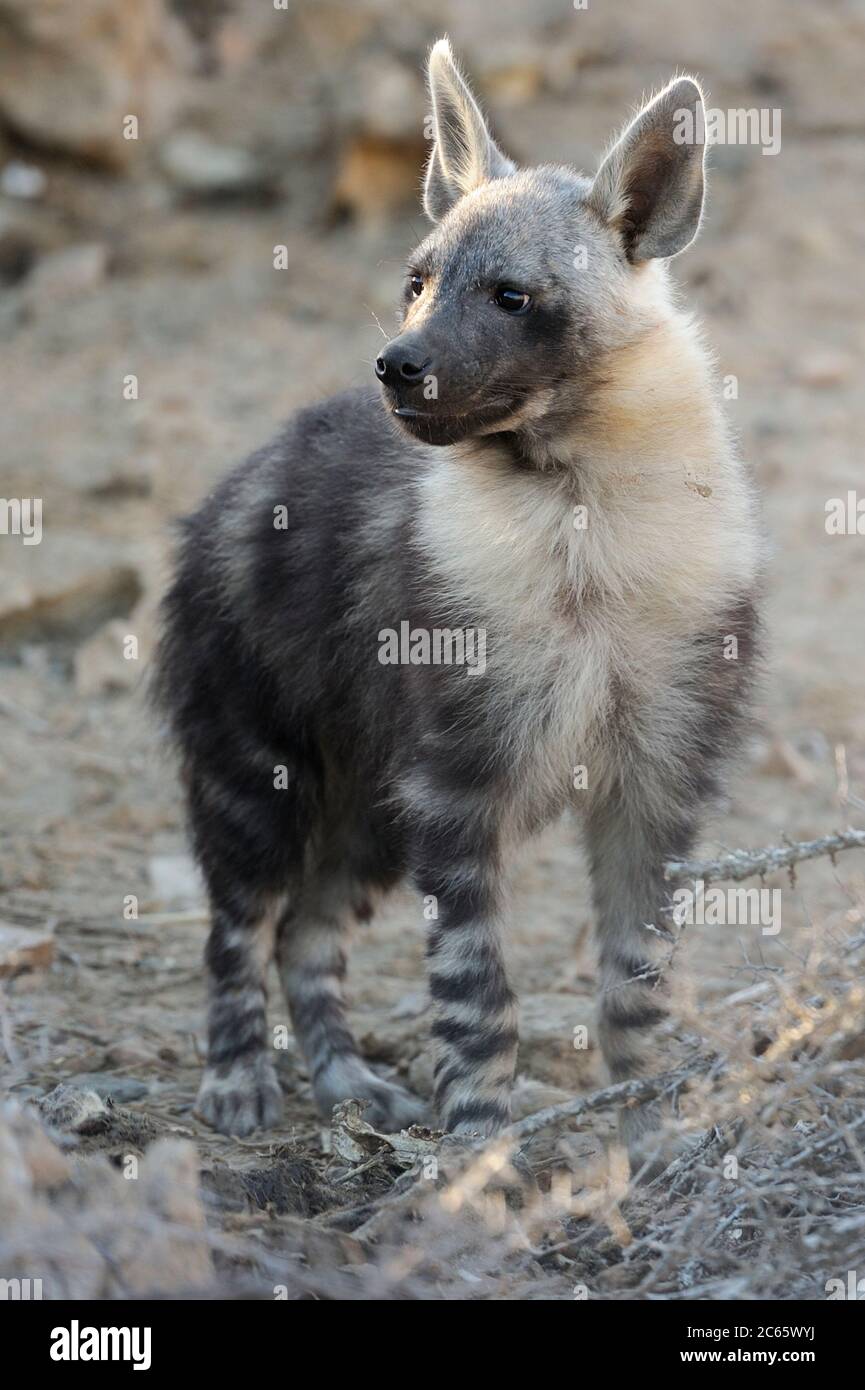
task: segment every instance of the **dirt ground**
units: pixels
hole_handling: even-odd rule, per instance
[[[36,1101],[64,1082],[113,1098],[105,1119],[52,1130],[76,1176],[94,1153],[109,1157],[101,1176],[109,1187],[130,1155],[146,1169],[155,1141],[190,1140],[204,1177],[199,1212],[193,1175],[188,1199],[204,1262],[109,1255],[92,1234],[99,1207],[94,1188],[63,1207],[60,1180],[44,1184],[45,1204],[80,1236],[74,1205],[99,1256],[65,1263],[0,1234],[4,1262],[77,1296],[235,1291],[291,1297],[573,1298],[575,1279],[599,1297],[654,1296],[821,1298],[831,1258],[778,1285],[768,1260],[755,1254],[719,1284],[675,1254],[661,1273],[655,1255],[633,1261],[620,1221],[639,1233],[644,1197],[609,1204],[581,1225],[588,1264],[573,1252],[482,1255],[398,1265],[407,1242],[381,1228],[382,1199],[406,1200],[398,1163],[340,1155],[311,1105],[308,1078],[290,1040],[279,1058],[286,1099],[284,1125],[243,1143],[213,1134],[191,1114],[203,1054],[205,905],[187,851],[176,774],[144,698],[155,605],[165,579],[172,518],[194,505],[230,464],[265,439],[291,408],[369,377],[381,330],[393,323],[402,263],[423,225],[420,211],[390,203],[381,217],[354,191],[339,205],[345,143],[340,129],[265,197],[197,198],[170,188],[150,162],[119,173],[13,141],[6,153],[45,169],[48,187],[36,205],[0,197],[0,234],[35,248],[25,274],[11,273],[0,310],[4,389],[2,494],[44,499],[42,544],[0,536],[0,917],[54,940],[53,963],[3,978],[0,1091]],[[862,91],[847,76],[865,57],[865,29],[858,6],[717,7],[641,6],[639,19],[623,3],[555,20],[587,27],[574,73],[544,78],[522,99],[518,58],[484,90],[501,142],[523,158],[588,163],[642,92],[677,68],[699,70],[716,105],[780,107],[784,140],[777,156],[746,145],[713,150],[708,218],[699,243],[675,264],[675,276],[717,350],[719,374],[738,378],[729,417],[760,483],[773,554],[766,614],[770,645],[754,738],[702,848],[758,847],[865,823],[865,538],[826,534],[825,503],[862,485],[863,189]],[[524,1016],[516,1115],[605,1084],[596,1050],[573,1048],[574,1027],[592,1023],[594,968],[586,875],[574,826],[550,830],[516,867],[510,961]],[[722,1051],[754,1033],[758,993],[845,949],[865,925],[865,855],[855,852],[801,866],[794,887],[783,877],[783,930],[773,937],[752,928],[696,928],[683,951],[683,1018]],[[369,1056],[428,1094],[430,1065],[419,912],[401,895],[357,938],[351,977],[352,1017]],[[254,63],[189,80],[211,130],[256,131]],[[559,1139],[585,1165],[611,1131],[608,1110]],[[543,1192],[557,1144],[549,1135],[528,1151]],[[261,76],[260,107],[278,124],[279,67]],[[807,1085],[783,1123],[819,1123]],[[148,1203],[182,1226],[153,1169]],[[468,68],[472,66],[482,22],[465,18]],[[423,21],[416,58],[444,24]],[[294,84],[290,119],[301,120],[305,89]],[[862,1033],[861,990],[846,1030]],[[287,246],[288,269],[273,269],[275,245]],[[124,399],[124,377],[138,377],[138,399]],[[289,1023],[274,989],[272,1024]],[[139,657],[123,658],[126,636],[138,637]],[[546,55],[541,22],[523,20]],[[175,1162],[170,1143],[152,1161]],[[97,247],[59,265],[53,257]]]

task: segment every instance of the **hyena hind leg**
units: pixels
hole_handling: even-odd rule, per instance
[[[276,899],[264,900],[260,894],[236,886],[229,902],[224,893],[213,908],[212,923],[206,954],[210,991],[208,1022],[208,1055],[195,1108],[204,1120],[222,1133],[244,1136],[256,1129],[274,1127],[282,1117],[283,1101],[267,1033],[266,1004],[266,974],[272,955],[280,902]]]
[[[330,1120],[334,1105],[349,1098],[369,1101],[363,1118],[380,1132],[392,1133],[427,1118],[424,1103],[401,1087],[378,1076],[361,1055],[346,1018],[343,991],[350,931],[353,922],[368,915],[363,888],[338,871],[318,874],[304,884],[296,901],[286,910],[279,924],[276,947],[278,966],[297,1041],[308,1064],[316,1104],[324,1119]]]
[[[267,972],[274,953],[276,928],[302,844],[293,808],[303,804],[300,792],[288,803],[285,792],[274,790],[271,777],[230,758],[224,749],[221,762],[213,757],[206,766],[193,769],[188,778],[190,818],[196,854],[206,880],[213,921],[205,953],[209,987],[208,1056],[196,1104],[197,1114],[221,1132],[243,1136],[260,1127],[271,1127],[281,1120],[283,1105],[266,1018]]]

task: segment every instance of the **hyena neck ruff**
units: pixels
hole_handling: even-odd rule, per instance
[[[558,629],[572,643],[580,612],[597,624],[605,613],[613,630],[625,640],[629,626],[651,620],[656,639],[698,632],[755,589],[761,570],[761,549],[751,482],[731,442],[719,401],[719,382],[693,321],[670,304],[663,270],[646,265],[654,311],[637,336],[606,353],[595,365],[571,418],[557,417],[552,427],[542,418],[440,450],[431,456],[417,487],[418,531],[429,567],[457,599],[471,605],[479,622],[503,623],[512,634]],[[628,641],[617,643],[626,657]]]

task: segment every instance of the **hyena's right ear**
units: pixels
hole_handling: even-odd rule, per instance
[[[436,223],[460,197],[485,182],[514,173],[515,165],[501,153],[493,141],[481,112],[468,86],[457,68],[448,39],[442,38],[431,49],[428,67],[428,80],[432,106],[434,144],[426,172],[423,203],[425,212]]]
[[[684,77],[675,80],[649,102],[630,124],[601,163],[587,202],[620,234],[627,258],[632,262],[672,256],[685,249],[696,236],[701,219],[704,191],[704,114],[702,93],[694,78]]]

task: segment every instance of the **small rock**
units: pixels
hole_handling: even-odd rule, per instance
[[[38,251],[33,239],[26,231],[0,226],[0,284],[6,287],[18,284],[29,274],[37,258]]]
[[[83,695],[124,692],[135,689],[141,681],[143,665],[148,653],[139,646],[135,657],[128,657],[126,653],[130,637],[137,638],[135,614],[130,614],[128,619],[113,619],[90,637],[76,652],[74,662],[76,688]]]
[[[280,1219],[280,1237],[286,1248],[302,1256],[304,1266],[309,1269],[329,1271],[349,1265],[361,1266],[369,1262],[369,1251],[363,1242],[342,1231],[323,1228],[313,1222],[287,1214]]]
[[[407,1073],[407,1083],[410,1090],[423,1097],[432,1097],[434,1086],[434,1068],[435,1060],[434,1049],[428,1045],[424,1050],[420,1051],[410,1062]]]
[[[7,1125],[17,1143],[19,1152],[28,1170],[32,1189],[36,1191],[50,1191],[63,1186],[71,1177],[71,1167],[68,1159],[51,1140],[37,1119],[32,1107],[24,1107],[16,1099],[5,1103],[0,1110],[3,1124]]]
[[[830,388],[844,383],[851,377],[854,367],[853,359],[845,353],[828,350],[823,350],[809,355],[799,361],[794,369],[794,378],[802,385],[817,388]]]
[[[152,1065],[157,1059],[157,1052],[133,1037],[120,1039],[106,1050],[105,1057],[106,1062],[109,1067],[123,1068]]]
[[[599,1057],[595,1034],[596,1002],[591,992],[581,993],[542,993],[525,995],[521,1001],[520,1011],[518,1070],[529,1077],[560,1087],[570,1093],[589,1088],[597,1082],[600,1070]],[[575,1027],[584,1026],[588,1031],[587,1048],[575,1048]]]
[[[0,0],[3,41],[0,45],[0,112],[8,125],[37,145],[120,169],[133,161],[142,141],[124,138],[124,122],[130,112],[139,116],[142,140],[169,123],[181,98],[180,72],[190,63],[190,46],[183,28],[164,0],[77,0],[76,4],[54,3],[35,5],[28,0]]]
[[[194,1146],[175,1139],[156,1140],[146,1155],[135,1152],[141,1147],[120,1132],[116,1137],[119,1156],[126,1160],[134,1154],[141,1165],[135,1171],[121,1170],[95,1149],[101,1140],[75,1139],[75,1155],[69,1159],[42,1128],[35,1109],[8,1103],[0,1107],[0,1218],[4,1255],[3,1278],[39,1278],[40,1291],[35,1297],[94,1300],[140,1293],[163,1296],[182,1291],[194,1292],[212,1283],[213,1271],[203,1210],[198,1191],[198,1161]],[[120,1110],[106,1111],[96,1094],[60,1085],[41,1107],[50,1121],[85,1128],[99,1118],[113,1125]]]
[[[104,539],[95,548],[90,537],[52,528],[50,545],[40,544],[8,543],[0,548],[0,647],[49,640],[84,640],[106,621],[133,608],[142,593],[139,569],[129,560],[128,548]],[[52,524],[48,507],[42,519],[46,530]]]
[[[27,200],[39,198],[45,192],[47,181],[44,172],[36,166],[17,160],[10,160],[0,172],[0,193],[10,197]]]
[[[429,1022],[421,1013],[406,1013],[396,1010],[386,1013],[380,1010],[357,1010],[355,1014],[358,1040],[362,1053],[368,1058],[394,1066],[401,1066],[411,1061],[422,1048],[429,1052],[428,1035]]]
[[[162,145],[159,156],[163,171],[178,190],[193,197],[212,198],[258,195],[272,191],[273,179],[258,159],[246,150],[217,143],[206,136],[194,131],[182,131],[173,135]]]
[[[140,1100],[149,1093],[150,1087],[146,1082],[134,1078],[114,1075],[109,1073],[86,1073],[71,1077],[68,1084],[84,1091],[92,1091],[102,1100],[110,1100],[121,1104]]]
[[[0,978],[15,976],[23,971],[46,968],[53,962],[55,951],[54,933],[45,930],[25,927],[0,922]]]
[[[551,1106],[565,1103],[573,1098],[574,1093],[544,1082],[521,1076],[516,1081],[512,1090],[511,1098],[512,1120],[517,1121]]]
[[[185,1140],[165,1137],[154,1142],[142,1160],[138,1180],[125,1185],[131,1208],[125,1220],[115,1224],[117,1244],[113,1253],[120,1270],[124,1287],[134,1294],[158,1293],[162,1296],[178,1290],[204,1288],[212,1278],[213,1272],[204,1210],[199,1191],[199,1164],[195,1145]]]
[[[201,904],[204,898],[204,886],[195,862],[188,854],[152,855],[149,862],[149,875],[154,897],[163,905],[178,908],[187,908]]]
[[[22,303],[32,313],[39,314],[53,309],[57,304],[84,294],[99,285],[105,277],[108,268],[109,254],[106,244],[94,242],[72,246],[49,254],[38,261],[21,289]]]

